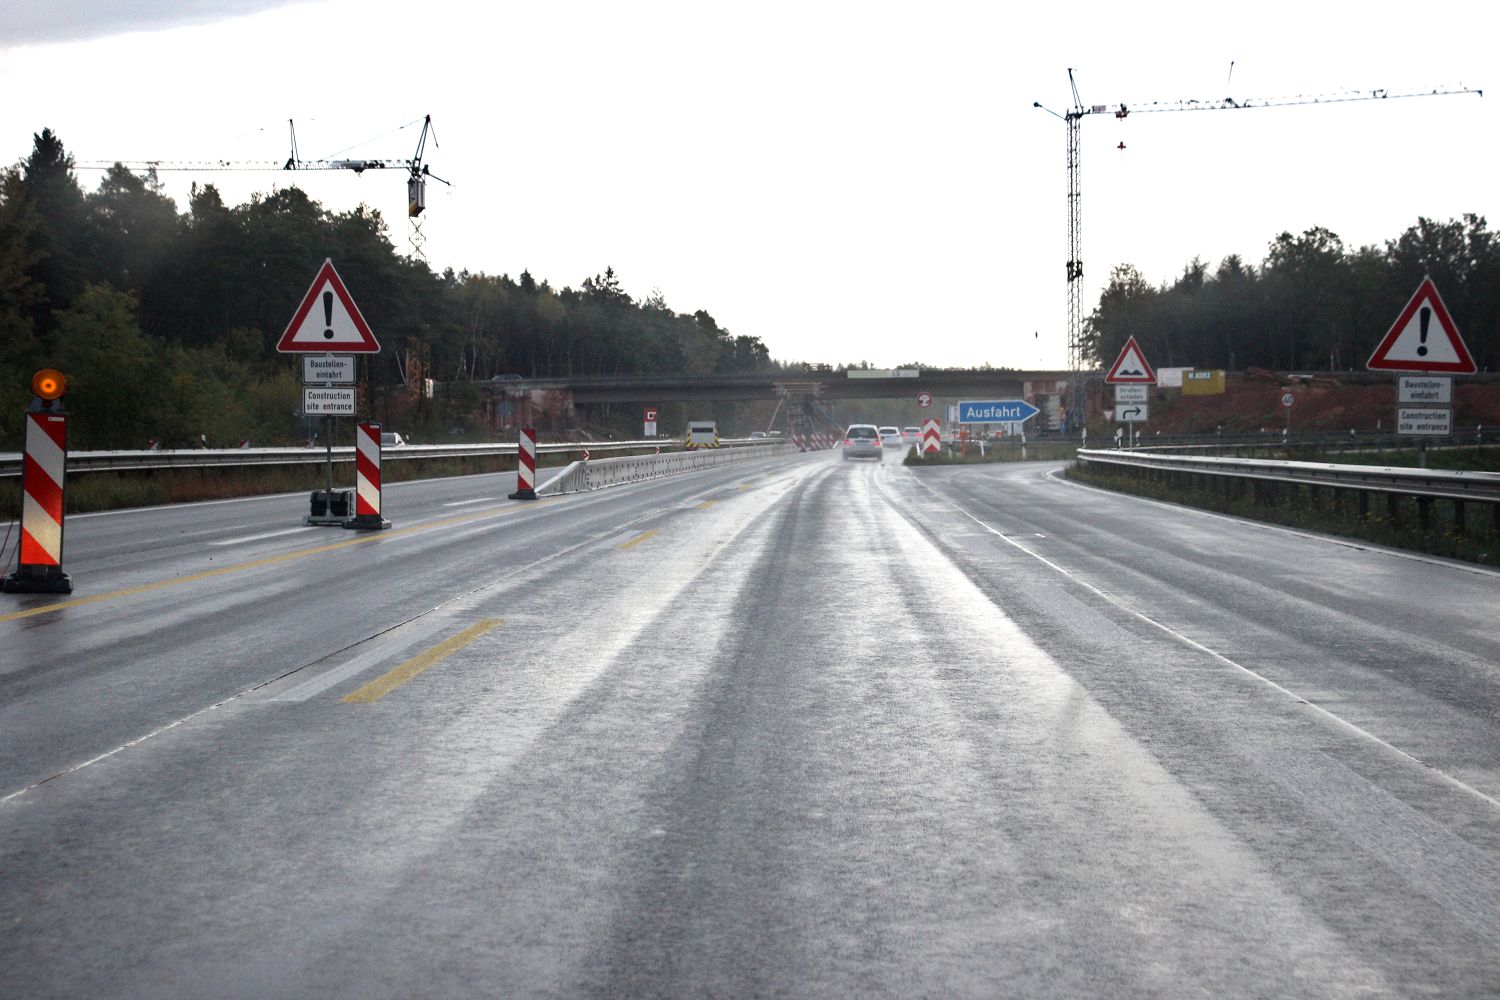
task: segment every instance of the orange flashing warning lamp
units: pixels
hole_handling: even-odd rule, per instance
[[[31,382],[31,387],[34,395],[43,400],[49,402],[57,400],[63,395],[66,388],[66,378],[59,372],[52,369],[42,369],[35,373]]]

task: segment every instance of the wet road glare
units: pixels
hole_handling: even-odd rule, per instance
[[[273,506],[128,514],[82,523],[72,574],[105,600],[18,618],[19,602],[0,606],[0,644],[27,656],[0,674],[0,995],[20,997],[1315,997],[1482,996],[1500,993],[1500,657],[1498,575],[1102,494],[1062,480],[1060,464],[906,469],[891,451],[877,464],[813,454],[525,506],[491,502],[495,483],[478,478],[411,487],[387,507],[406,534],[313,554],[339,538],[277,531],[290,521]],[[204,572],[213,534],[243,539],[224,574],[180,587],[128,590]],[[1413,610],[1414,591],[1446,597]]]

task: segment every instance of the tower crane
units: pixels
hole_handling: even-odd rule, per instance
[[[421,216],[426,207],[426,182],[429,178],[449,186],[450,182],[432,173],[424,160],[425,148],[429,135],[436,141],[429,114],[422,119],[422,127],[415,152],[410,159],[349,158],[304,160],[299,155],[294,122],[289,120],[290,155],[284,162],[260,161],[172,161],[154,160],[87,162],[76,164],[82,169],[107,169],[116,165],[153,172],[168,171],[185,172],[303,170],[349,170],[361,175],[365,170],[402,169],[407,170],[408,211],[408,241],[410,256],[426,262],[425,247]],[[410,127],[415,121],[401,127]]]
[[[1058,114],[1037,101],[1033,105],[1064,121],[1067,128],[1067,145],[1069,258],[1066,263],[1067,296],[1068,364],[1076,380],[1083,364],[1082,279],[1083,275],[1080,178],[1081,124],[1085,116],[1108,114],[1123,121],[1129,114],[1187,111],[1235,110],[1404,98],[1475,94],[1482,96],[1483,90],[1461,87],[1397,92],[1383,89],[1261,99],[1236,99],[1227,97],[1219,100],[1158,102],[1128,107],[1124,104],[1085,106],[1080,98],[1073,69],[1068,68],[1073,104],[1064,114]],[[1081,419],[1081,393],[1076,381],[1069,408],[1072,422]]]

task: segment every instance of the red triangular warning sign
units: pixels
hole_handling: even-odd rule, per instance
[[[1105,378],[1105,383],[1118,384],[1128,384],[1135,383],[1156,384],[1156,375],[1146,360],[1138,344],[1132,335],[1127,341]]]
[[[374,353],[380,351],[380,346],[336,271],[331,260],[326,259],[277,345],[276,351],[286,353],[327,352],[354,353]]]
[[[1425,276],[1417,291],[1367,362],[1367,369],[1378,370],[1469,374],[1477,371],[1477,366],[1464,343],[1431,278]]]

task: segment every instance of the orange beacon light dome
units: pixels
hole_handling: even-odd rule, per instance
[[[31,384],[34,395],[49,402],[62,397],[66,387],[66,378],[59,372],[52,369],[41,369],[34,374]]]

